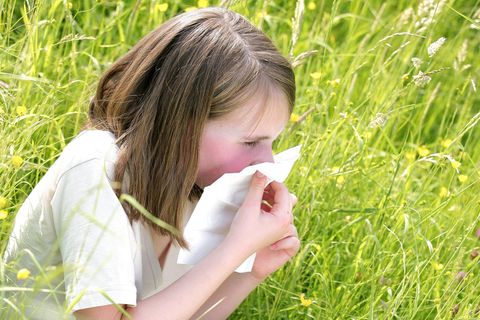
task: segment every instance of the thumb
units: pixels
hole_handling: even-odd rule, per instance
[[[262,200],[266,181],[267,177],[257,170],[251,179],[250,186],[245,199],[243,203],[244,205],[249,206],[260,207]]]

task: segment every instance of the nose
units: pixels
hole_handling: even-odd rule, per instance
[[[250,165],[254,165],[259,163],[268,162],[274,162],[273,153],[273,151],[271,147],[267,147],[263,149],[259,151],[259,152],[255,158],[250,164]]]

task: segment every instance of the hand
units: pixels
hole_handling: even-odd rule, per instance
[[[297,253],[300,247],[300,241],[298,238],[298,233],[293,223],[290,226],[290,230],[289,234],[280,240],[258,251],[257,252],[251,274],[255,279],[261,282],[267,277],[281,267]],[[270,201],[272,201],[272,196],[268,193],[268,187],[265,191],[263,200],[266,200],[262,204],[262,209],[268,212],[270,205]],[[291,207],[295,206],[297,199],[295,195],[291,194]]]
[[[290,226],[292,222],[291,205],[291,196],[286,187],[281,183],[273,181],[265,188],[266,177],[255,174],[252,178],[251,184],[246,197],[242,205],[237,212],[233,220],[228,234],[225,240],[239,256],[246,258],[255,252],[287,236],[291,231]],[[267,189],[269,205],[268,211],[263,210],[262,202],[266,188]]]

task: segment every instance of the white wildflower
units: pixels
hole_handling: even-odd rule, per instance
[[[423,62],[420,58],[416,57],[415,57],[411,59],[412,63],[415,68],[419,68]]]
[[[414,76],[413,77],[413,81],[416,86],[420,87],[424,87],[431,81],[431,77],[421,71],[419,71],[419,74]]]
[[[465,61],[467,56],[468,48],[468,40],[464,40],[462,44],[462,46],[457,54],[457,55],[453,63],[454,68],[455,70],[459,70]]]
[[[399,21],[400,25],[404,25],[409,23],[411,19],[414,15],[414,10],[410,7],[408,8],[402,12],[401,17],[400,15]]]
[[[446,38],[445,37],[441,37],[436,41],[429,45],[428,49],[427,49],[429,57],[431,57],[436,54],[438,50],[442,47],[446,40]]]
[[[417,18],[415,23],[415,27],[419,33],[421,33],[427,30],[428,26],[435,22],[436,15],[438,15],[441,11],[444,6],[446,1],[444,0],[437,1],[433,0],[423,0],[419,5],[417,11]]]
[[[462,46],[457,56],[458,61],[461,63],[463,63],[466,59],[467,54],[468,50],[468,40],[465,39],[462,44]]]
[[[369,123],[368,127],[371,128],[381,127],[385,126],[386,123],[388,119],[386,115],[382,113],[377,113],[374,119]]]
[[[470,28],[473,29],[480,30],[480,9],[478,9],[475,13],[473,17],[473,19],[474,23],[470,24]]]
[[[476,92],[477,91],[476,86],[474,79],[471,79],[472,89],[473,87],[474,92]]]

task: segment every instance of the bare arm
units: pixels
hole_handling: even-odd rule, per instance
[[[159,314],[166,319],[189,319],[205,302],[241,263],[248,257],[249,253],[239,254],[238,249],[231,246],[228,242],[224,242],[197,265],[168,287],[156,294],[138,303],[137,307],[126,309],[136,319],[140,320],[149,319],[158,319]]]
[[[251,273],[239,273],[233,272],[221,285],[214,293],[194,315],[191,319],[198,319],[200,316],[202,320],[215,319],[226,319],[241,303],[255,287],[259,285],[262,282],[249,274]]]
[[[245,259],[249,256],[250,252],[240,253],[238,246],[232,246],[229,242],[225,241],[213,251],[204,259],[176,281],[166,288],[142,301],[138,301],[137,306],[127,308],[126,311],[136,320],[158,319],[159,316],[166,319],[188,319],[192,317],[207,300]],[[126,319],[121,317],[120,312],[112,305],[85,309],[74,312],[77,319]]]

